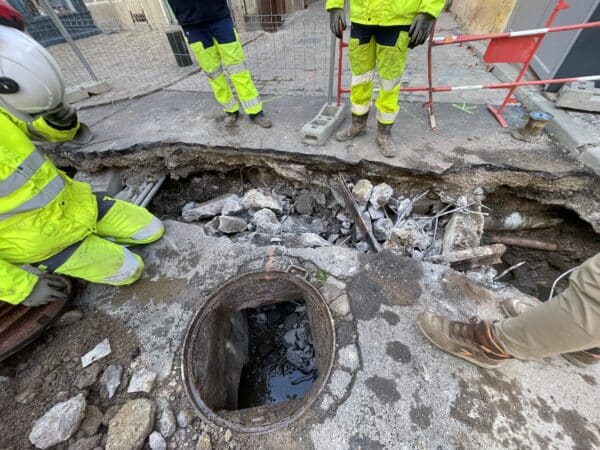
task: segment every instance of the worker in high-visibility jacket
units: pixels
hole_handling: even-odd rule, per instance
[[[69,285],[65,278],[54,274],[80,278],[91,282],[118,285],[131,284],[140,277],[144,266],[140,257],[123,246],[127,244],[145,244],[159,239],[164,231],[162,223],[144,208],[92,192],[89,184],[75,181],[59,170],[35,146],[31,139],[54,142],[76,139],[83,128],[74,109],[63,102],[64,86],[55,60],[34,40],[15,28],[0,25],[0,301],[28,306],[36,306],[67,296]],[[43,270],[40,276],[21,268],[26,263]]]
[[[376,101],[378,127],[376,141],[382,155],[386,157],[393,157],[398,153],[391,136],[391,130],[399,110],[398,97],[402,75],[404,71],[408,50],[424,43],[430,33],[434,21],[445,5],[445,0],[350,0],[350,13],[351,27],[349,49],[349,58],[352,77],[350,102],[351,102],[352,123],[349,128],[336,134],[336,139],[343,142],[366,133],[367,123],[373,92],[373,81],[377,62],[379,73],[379,95]],[[327,0],[326,8],[330,15],[330,25],[332,32],[340,39],[346,27],[345,0]]]
[[[243,49],[233,22],[229,8],[226,0],[168,0],[173,12],[184,32],[187,40],[198,61],[200,67],[207,76],[217,102],[222,106],[226,114],[223,124],[227,127],[231,127],[235,125],[239,117],[240,105],[234,96],[226,77],[226,73],[236,90],[239,101],[252,122],[264,128],[269,128],[273,125],[263,112],[263,105],[246,64]]]

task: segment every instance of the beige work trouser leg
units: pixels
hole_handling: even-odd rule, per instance
[[[600,346],[600,253],[588,260],[571,275],[569,287],[554,299],[529,310],[515,318],[509,318],[496,322],[493,327],[494,337],[507,353],[519,359],[536,359],[566,353],[584,350]]]

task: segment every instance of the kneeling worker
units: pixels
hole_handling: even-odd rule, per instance
[[[445,0],[350,0],[350,13],[351,27],[349,49],[349,58],[352,77],[350,103],[351,101],[352,123],[349,129],[337,133],[336,139],[343,142],[366,133],[367,122],[373,93],[373,85],[376,63],[379,69],[380,90],[376,103],[378,124],[376,142],[383,157],[393,157],[398,153],[391,137],[391,130],[399,110],[398,97],[402,75],[404,71],[408,50],[424,43],[429,35],[433,22],[445,6]],[[345,11],[345,0],[327,0],[326,8],[330,15],[330,26],[333,33],[340,39],[346,26]]]
[[[273,123],[263,114],[263,106],[249,70],[246,66],[243,49],[233,22],[226,0],[168,0],[173,12],[184,32],[188,42],[198,61],[200,67],[206,74],[217,102],[221,104],[226,114],[224,125],[230,127],[235,125],[239,117],[239,105],[233,94],[224,72],[226,72],[235,88],[244,110],[249,116],[252,122],[263,128],[270,128]]]
[[[64,278],[46,273],[60,274],[93,282],[114,285],[131,284],[140,277],[144,266],[140,257],[127,249],[124,244],[146,244],[159,239],[164,232],[163,224],[144,208],[92,192],[89,184],[75,181],[59,170],[34,145],[31,139],[53,142],[74,140],[82,128],[75,109],[63,103],[64,87],[57,64],[50,54],[35,41],[11,25],[20,27],[18,21],[0,21],[0,301],[34,307],[66,296],[70,285]],[[46,272],[36,276],[20,268],[24,263],[35,266]]]

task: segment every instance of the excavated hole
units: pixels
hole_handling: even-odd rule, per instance
[[[328,186],[318,183],[309,186],[287,180],[267,169],[254,167],[229,172],[201,171],[181,180],[168,180],[151,204],[151,210],[162,218],[182,220],[182,209],[190,202],[202,203],[226,194],[235,194],[241,197],[251,189],[256,189],[279,200],[282,210],[277,212],[277,221],[281,224],[269,229],[257,229],[252,217],[256,208],[236,214],[249,224],[244,232],[225,234],[211,226],[211,217],[197,221],[209,235],[225,235],[233,240],[262,245],[279,244],[290,247],[312,247],[330,244],[353,248],[363,252],[370,251],[366,240],[357,235],[355,225],[345,229],[351,216],[336,202]],[[559,275],[600,251],[600,238],[588,223],[582,220],[572,211],[560,206],[549,206],[518,196],[508,186],[486,194],[483,204],[491,209],[482,209],[496,220],[517,212],[523,216],[547,219],[559,218],[564,222],[548,228],[515,230],[484,230],[480,245],[490,244],[492,235],[526,238],[559,245],[559,251],[549,251],[509,246],[502,258],[502,263],[492,267],[498,273],[520,262],[526,263],[500,279],[528,294],[546,301],[553,282]],[[430,193],[414,205],[412,215],[417,217],[432,216],[445,206],[437,192],[443,192],[443,187],[426,178],[415,176],[413,182],[395,185],[392,181],[380,178],[371,180],[374,185],[386,181],[394,188],[394,198],[413,198],[430,188]],[[425,247],[430,247],[427,257],[439,250],[440,243],[426,241],[422,248],[417,247],[404,250],[403,255],[422,259]],[[472,277],[489,282],[495,273],[476,268]],[[387,218],[395,219],[395,211],[388,205],[381,209]],[[439,242],[449,215],[440,221],[440,234],[436,237]],[[558,286],[559,292],[568,282],[566,277]],[[356,183],[359,177],[348,177],[348,181]],[[319,173],[315,178],[328,179]],[[431,226],[428,231],[430,238],[433,233]],[[315,241],[315,235],[323,241]],[[310,239],[303,235],[310,234]]]
[[[201,306],[192,321],[184,342],[183,359],[183,379],[188,394],[202,416],[218,425],[244,432],[267,432],[286,425],[300,417],[320,393],[330,373],[335,353],[335,333],[332,318],[326,303],[317,290],[308,281],[290,271],[286,272],[271,271],[246,273],[229,281],[209,297]]]

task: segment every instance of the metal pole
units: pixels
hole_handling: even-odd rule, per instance
[[[329,79],[328,94],[328,98],[327,103],[332,105],[333,101],[334,78],[335,76],[335,66],[336,44],[336,37],[331,32],[331,39],[329,67]]]
[[[50,5],[49,6],[48,0],[40,0],[41,4],[65,40],[71,47],[78,58],[89,74],[93,81],[99,81],[99,80],[91,67],[83,55],[80,50],[71,37],[69,33],[63,24]]]

